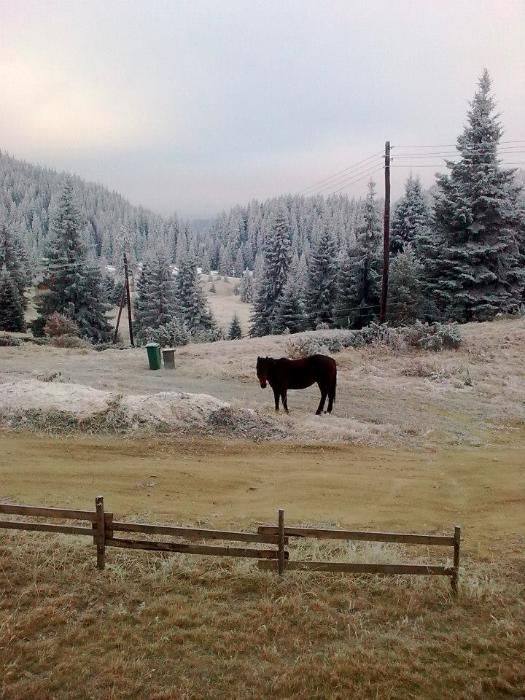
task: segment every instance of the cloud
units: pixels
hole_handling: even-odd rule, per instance
[[[525,4],[511,0],[458,0],[424,4],[408,0],[365,2],[302,0],[194,0],[190,3],[173,0],[92,0],[88,3],[73,3],[62,0],[19,0],[15,3],[0,0],[0,78],[3,88],[0,116],[0,146],[22,157],[69,169],[115,188],[133,200],[166,213],[177,208],[183,215],[202,216],[254,197],[263,198],[283,191],[297,191],[383,148],[385,138],[395,145],[454,142],[460,130],[481,69],[486,65],[493,75],[495,92],[509,139],[523,137],[524,68]],[[406,171],[399,169],[393,179],[393,195],[399,194]],[[366,179],[348,188],[351,195],[364,192]],[[434,171],[421,168],[423,180],[430,185]]]

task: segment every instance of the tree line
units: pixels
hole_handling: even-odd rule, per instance
[[[437,175],[435,196],[430,204],[418,179],[411,176],[406,182],[404,195],[395,208],[392,224],[388,320],[395,324],[405,324],[420,319],[431,321],[451,320],[461,322],[491,320],[497,313],[517,313],[525,302],[525,213],[515,170],[501,167],[497,151],[503,130],[496,116],[489,75],[484,71],[467,116],[467,124],[457,140],[458,162],[447,161],[448,174]],[[263,242],[261,267],[256,275],[256,288],[250,333],[254,336],[319,328],[360,328],[378,319],[383,256],[380,211],[375,192],[375,184],[371,181],[352,236],[342,241],[329,221],[325,221],[312,245],[306,265],[301,265],[287,211],[283,206],[276,210]]]
[[[381,203],[371,180],[365,198],[356,200],[341,195],[305,197],[291,195],[232,209],[197,234],[176,219],[164,220],[139,210],[118,209],[109,240],[97,249],[102,257],[96,258],[87,223],[86,190],[105,201],[104,188],[79,190],[77,178],[68,178],[58,193],[48,198],[52,172],[38,169],[37,183],[23,197],[8,175],[19,172],[9,157],[0,154],[0,166],[7,161],[11,167],[4,168],[0,222],[0,329],[23,330],[28,287],[35,267],[34,244],[30,249],[20,227],[20,214],[29,212],[31,192],[35,197],[34,211],[38,210],[46,191],[48,220],[42,256],[41,292],[36,301],[39,316],[32,325],[34,333],[41,333],[49,316],[58,312],[77,322],[80,334],[95,342],[107,342],[112,334],[106,311],[120,299],[121,287],[105,272],[108,253],[118,266],[126,249],[137,272],[135,314],[139,338],[159,337],[175,343],[217,339],[221,334],[207,304],[199,279],[198,267],[240,277],[240,300],[253,304],[250,335],[261,335],[328,327],[361,328],[378,318],[382,263]],[[411,323],[414,319],[467,321],[492,319],[498,313],[516,313],[524,302],[525,276],[525,222],[523,193],[515,171],[501,167],[497,149],[502,133],[490,87],[490,78],[485,70],[470,107],[465,127],[457,140],[458,162],[447,162],[448,174],[438,175],[432,198],[424,191],[417,177],[410,176],[392,218],[388,320],[395,324]],[[98,229],[101,213],[98,219],[91,217],[91,229]],[[237,319],[230,330],[236,338],[239,331]],[[30,179],[32,166],[24,166],[25,177]],[[109,212],[107,202],[100,211]]]

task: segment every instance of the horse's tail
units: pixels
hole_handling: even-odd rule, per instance
[[[337,366],[334,367],[333,387],[333,401],[335,404],[336,399],[336,395],[337,377]]]

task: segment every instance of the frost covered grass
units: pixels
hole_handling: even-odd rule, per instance
[[[162,414],[159,397],[163,393],[208,394],[229,406],[228,412],[222,414],[222,426],[213,423],[205,429],[225,433],[235,425],[235,416],[248,417],[246,410],[255,410],[262,424],[270,422],[275,435],[291,440],[318,441],[345,441],[359,444],[428,446],[444,442],[450,444],[486,444],[493,427],[525,420],[525,372],[522,356],[525,339],[525,319],[504,320],[489,323],[468,324],[460,328],[464,339],[459,349],[433,352],[404,343],[400,345],[374,344],[340,350],[335,356],[338,364],[338,388],[334,414],[330,417],[313,415],[319,399],[318,387],[289,393],[290,416],[274,415],[272,391],[260,389],[255,373],[257,355],[279,357],[287,355],[288,343],[330,337],[338,340],[341,331],[321,331],[292,336],[273,336],[205,344],[190,344],[176,350],[174,371],[149,371],[145,349],[107,350],[101,353],[24,344],[19,347],[0,347],[0,383],[19,383],[59,374],[61,383],[71,385],[71,400],[66,408],[74,413],[74,384],[124,397],[140,395],[148,397]],[[97,421],[100,430],[105,422]],[[157,424],[162,429],[162,417]]]
[[[251,561],[107,550],[107,570],[96,572],[94,544],[82,538],[2,531],[0,538],[0,697],[18,700],[29,698],[271,698],[489,698],[520,697],[525,692],[525,573],[522,560],[525,527],[523,454],[525,425],[512,427],[512,441],[492,436],[495,444],[485,449],[440,446],[425,450],[249,442],[232,440],[177,439],[170,435],[133,439],[128,436],[78,436],[55,438],[0,431],[0,467],[3,497],[15,502],[92,509],[95,495],[103,493],[106,507],[122,519],[251,530],[259,523],[275,523],[276,507],[284,506],[287,524],[401,531],[448,532],[456,522],[463,525],[462,566],[459,598],[452,599],[448,579],[287,573],[283,578],[257,570]],[[292,558],[382,562],[449,560],[450,550],[373,544],[292,540]]]
[[[525,609],[520,600],[525,587],[524,570],[511,561],[504,561],[504,567],[465,558],[459,598],[451,598],[447,581],[434,579],[286,573],[283,578],[260,571],[249,561],[110,550],[105,572],[94,570],[94,546],[69,538],[18,533],[5,536],[0,547],[0,662],[0,696],[15,700],[34,698],[222,698],[465,698],[520,697],[525,691]]]

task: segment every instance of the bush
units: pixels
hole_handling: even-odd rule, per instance
[[[174,347],[186,345],[190,342],[191,338],[190,334],[185,324],[178,320],[174,320],[155,329],[151,328],[147,328],[139,334],[139,339],[145,342],[157,342],[163,347]]]
[[[53,337],[51,341],[51,344],[56,347],[63,348],[85,349],[92,348],[92,345],[86,340],[75,335],[66,334]]]
[[[338,350],[329,348],[323,345],[321,340],[311,336],[296,336],[287,340],[285,348],[288,357],[292,359],[298,359],[310,356],[316,354],[325,354],[328,352],[337,352]]]
[[[327,332],[318,332],[296,335],[288,339],[285,346],[288,357],[296,359],[316,354],[336,353],[348,347],[358,348],[368,345],[387,346],[401,351],[409,346],[431,351],[441,351],[447,349],[456,349],[462,344],[462,337],[459,328],[456,323],[446,324],[437,323],[431,324],[425,324],[417,322],[413,325],[393,328],[386,324],[372,323],[360,330],[350,331],[335,330]]]
[[[80,331],[78,326],[75,321],[57,312],[53,312],[47,319],[44,326],[44,332],[47,337],[54,338],[62,336],[79,336]]]
[[[30,322],[29,325],[32,333],[35,338],[44,338],[45,336],[44,328],[46,324],[46,319],[42,317],[38,317],[38,318]]]
[[[195,330],[191,332],[191,341],[197,343],[202,343],[215,342],[224,339],[224,334],[221,328],[216,328],[214,329],[208,329],[210,330],[201,329]]]
[[[13,347],[18,346],[22,344],[20,339],[7,335],[0,335],[0,347]]]

